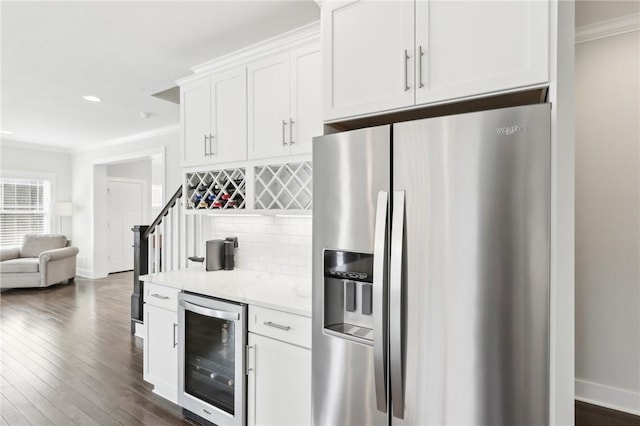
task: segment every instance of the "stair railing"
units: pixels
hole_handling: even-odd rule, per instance
[[[201,226],[201,217],[196,218],[192,215],[184,215],[183,195],[182,186],[180,186],[150,225],[137,225],[132,228],[134,235],[134,263],[133,292],[131,296],[131,333],[135,334],[136,324],[143,324],[144,283],[138,278],[142,275],[151,274],[169,271],[188,267],[187,251],[188,245],[194,238],[198,231],[198,226]]]

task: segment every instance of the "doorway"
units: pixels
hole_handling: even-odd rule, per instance
[[[107,181],[107,220],[109,253],[108,253],[109,273],[133,270],[134,261],[132,245],[132,226],[142,224],[144,219],[146,185],[144,181],[110,177]]]

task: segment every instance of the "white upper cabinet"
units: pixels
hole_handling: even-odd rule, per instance
[[[549,5],[547,0],[491,1],[478,0],[456,1],[437,0],[393,1],[359,0],[355,1],[327,1],[322,7],[322,25],[324,57],[324,120],[329,121],[349,117],[366,115],[493,93],[546,84],[549,78]]]
[[[420,104],[492,92],[544,83],[548,81],[548,70],[549,8],[546,1],[436,1],[416,0],[416,104]]]
[[[211,77],[201,79],[181,87],[182,132],[183,144],[183,166],[192,166],[226,162],[246,160],[247,156],[246,144],[247,139],[246,126],[247,121],[246,100],[246,68],[242,66],[234,69],[218,73]]]
[[[399,108],[414,105],[412,60],[414,53],[414,3],[410,1],[390,1],[360,0],[352,2],[326,2],[322,8],[322,30],[323,36],[325,103],[325,120]]]
[[[211,148],[210,155],[213,162],[227,162],[247,159],[247,142],[246,67],[240,67],[229,71],[214,75],[210,80],[212,129],[211,136]]]
[[[252,159],[274,157],[293,154],[305,154],[311,152],[311,143],[314,136],[322,135],[322,108],[321,104],[322,94],[320,46],[317,42],[265,58],[248,65],[248,156]]]
[[[188,165],[197,165],[209,162],[208,149],[208,139],[211,123],[209,109],[209,83],[207,79],[188,86],[181,87],[181,111],[183,164]]]
[[[255,158],[271,157],[283,155],[287,147],[290,121],[289,106],[289,54],[285,53],[270,57],[248,65],[248,122],[249,158]]]
[[[178,81],[181,91],[182,165],[189,168],[289,156],[300,156],[296,161],[306,161],[312,150],[312,137],[323,135],[323,116],[322,57],[320,39],[320,23],[316,22],[192,68],[194,74]]]
[[[323,135],[322,102],[322,60],[320,47],[318,43],[297,49],[291,52],[290,59],[291,67],[290,104],[291,118],[289,144],[291,154],[303,154],[312,152],[312,138]]]

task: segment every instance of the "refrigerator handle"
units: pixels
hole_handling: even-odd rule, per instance
[[[375,222],[373,270],[373,315],[374,329],[373,333],[374,349],[374,370],[376,397],[377,409],[382,412],[387,413],[387,373],[386,369],[387,339],[386,314],[387,310],[386,293],[386,277],[385,273],[386,259],[386,246],[388,211],[388,193],[384,191],[378,192]]]
[[[403,345],[402,332],[402,284],[404,227],[405,211],[405,191],[393,191],[393,208],[391,234],[390,275],[389,313],[390,357],[390,374],[393,416],[400,419],[404,418],[404,397],[402,349]]]

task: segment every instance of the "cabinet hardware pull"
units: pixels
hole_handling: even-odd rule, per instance
[[[205,157],[210,155],[207,152],[207,141],[208,137],[205,133],[204,138],[204,153]]]
[[[286,146],[287,144],[285,140],[285,128],[287,125],[287,124],[286,120],[282,120],[282,146]]]
[[[422,48],[422,46],[419,46],[419,83],[418,87],[420,88],[424,87],[422,73],[423,75],[423,60],[424,52]]]
[[[295,123],[290,117],[289,122],[289,129],[290,139],[289,144],[292,145],[295,143],[293,137],[293,124]]]
[[[210,134],[209,137],[209,155],[212,156],[216,154],[213,152],[211,143],[214,138],[214,136]]]
[[[255,370],[254,369],[250,367],[250,350],[255,348],[252,346],[247,345],[246,348],[246,375],[250,374],[248,373]]]
[[[407,49],[404,49],[404,91],[408,91],[410,88],[408,84],[408,61],[409,57]]]
[[[150,295],[153,297],[154,297],[164,300],[169,299],[169,297],[167,296],[162,295],[155,293]]]
[[[286,326],[271,322],[272,321],[267,321],[263,323],[265,324],[264,325],[272,327],[286,331],[290,330],[291,328],[290,326]]]
[[[174,349],[176,347],[178,343],[176,337],[176,332],[178,324],[177,323],[173,323],[173,345]]]

